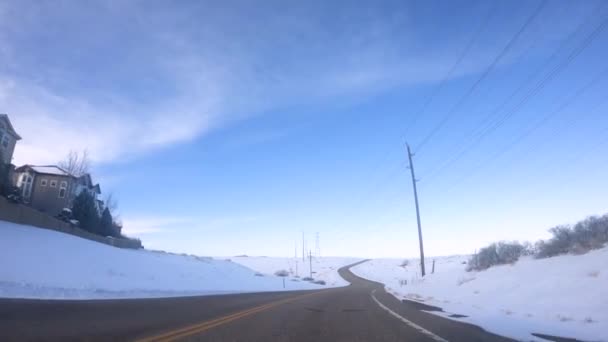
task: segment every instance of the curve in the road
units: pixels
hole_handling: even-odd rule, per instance
[[[49,300],[0,300],[0,341],[44,340],[55,341],[76,340],[99,341],[170,341],[184,339],[202,341],[304,341],[327,342],[378,341],[448,341],[453,342],[500,341],[512,341],[503,337],[492,334],[478,327],[434,315],[402,302],[386,292],[382,284],[358,277],[349,270],[355,264],[339,269],[340,275],[352,284],[344,287],[313,291],[303,291],[150,299],[69,301]]]

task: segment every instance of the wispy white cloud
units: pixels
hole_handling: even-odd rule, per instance
[[[305,102],[358,90],[389,86],[393,82],[396,57],[388,39],[382,37],[393,29],[384,21],[374,18],[366,23],[367,28],[349,32],[334,32],[332,27],[314,26],[322,19],[318,10],[302,9],[280,13],[276,7],[258,11],[251,17],[248,8],[232,9],[220,6],[200,8],[155,8],[144,3],[118,4],[111,2],[88,3],[58,2],[50,6],[14,2],[4,4],[0,10],[2,38],[0,59],[4,67],[0,69],[0,111],[9,113],[23,139],[19,144],[15,156],[15,163],[49,163],[57,161],[70,149],[88,148],[95,161],[104,162],[196,138],[214,128],[261,111],[292,103]],[[401,75],[412,83],[421,80],[417,75]],[[17,23],[14,18],[16,13],[28,13]],[[206,18],[193,17],[193,13],[206,14]],[[420,70],[408,60],[411,70]],[[424,75],[424,80],[432,79],[434,75]]]
[[[15,163],[46,163],[58,161],[69,149],[89,149],[95,161],[106,162],[147,152],[153,149],[194,139],[216,128],[255,114],[288,105],[307,104],[348,96],[359,98],[399,85],[432,82],[440,79],[454,59],[461,37],[456,34],[435,45],[424,44],[424,38],[418,36],[408,8],[392,11],[371,6],[334,9],[331,4],[317,3],[291,4],[288,8],[277,4],[242,3],[238,6],[216,3],[198,3],[164,6],[141,2],[89,2],[57,1],[49,3],[27,3],[16,1],[0,4],[0,111],[10,115],[23,139],[16,148]],[[455,76],[477,71],[484,64],[473,62],[485,58],[490,50],[480,49]]]

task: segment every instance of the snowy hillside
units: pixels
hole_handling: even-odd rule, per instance
[[[388,291],[398,297],[421,301],[445,309],[441,315],[460,314],[469,317],[457,319],[479,325],[492,332],[526,341],[537,340],[531,333],[540,333],[593,341],[608,341],[608,254],[608,247],[581,255],[567,255],[544,259],[523,258],[514,265],[496,266],[481,272],[465,272],[467,256],[459,256],[436,258],[435,274],[429,274],[423,280],[419,276],[419,260],[412,259],[407,266],[401,267],[403,259],[383,259],[373,260],[353,268],[353,272],[365,278],[384,283]],[[428,259],[426,269],[430,273],[432,259]]]
[[[310,275],[310,264],[308,259],[304,262],[299,258],[259,257],[233,257],[231,260],[254,270],[266,274],[274,274],[275,271],[282,269],[286,270],[295,276],[296,268],[300,277],[305,277]],[[328,257],[314,258],[313,256],[312,262],[313,278],[316,280],[324,280],[328,286],[345,286],[350,284],[339,276],[338,272],[338,268],[360,261],[360,258],[338,257]]]
[[[74,299],[97,298],[153,297],[284,290],[282,279],[271,275],[256,276],[254,271],[236,263],[224,260],[170,254],[150,251],[121,249],[101,244],[62,233],[0,221],[0,259],[2,263],[0,270],[0,297],[27,298],[61,298]],[[327,287],[300,281],[296,282],[287,280],[285,290],[308,289],[317,289]]]

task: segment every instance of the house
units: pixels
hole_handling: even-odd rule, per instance
[[[104,208],[104,202],[98,198],[101,194],[100,184],[94,184],[90,175],[91,174],[85,174],[81,176],[76,179],[76,185],[74,191],[74,197],[81,193],[81,191],[87,191],[95,200],[95,206],[100,216]]]
[[[103,208],[103,201],[100,205],[98,198],[101,193],[99,184],[93,185],[90,175],[86,174],[80,177],[76,177],[60,167],[53,165],[41,166],[25,165],[15,169],[15,178],[16,184],[19,189],[24,202],[34,208],[54,216],[58,214],[65,208],[71,208],[75,197],[83,191],[87,191],[95,198],[99,213]]]
[[[17,134],[12,125],[9,119],[7,114],[0,114],[0,154],[2,159],[1,161],[5,164],[11,164],[13,156],[14,151],[17,141],[21,140],[21,137]]]
[[[76,178],[63,169],[53,165],[45,166],[24,165],[15,169],[15,173],[16,185],[20,190],[23,201],[34,208],[52,215],[59,214],[65,207],[71,207],[71,202],[74,197],[72,194],[76,186]]]

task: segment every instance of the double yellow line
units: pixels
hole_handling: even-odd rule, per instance
[[[199,334],[218,326],[261,312],[286,303],[290,302],[318,293],[316,290],[315,292],[297,296],[273,302],[248,309],[215,319],[208,321],[206,321],[179,329],[174,330],[158,335],[137,340],[137,342],[158,342],[173,341],[185,338],[194,335]]]

